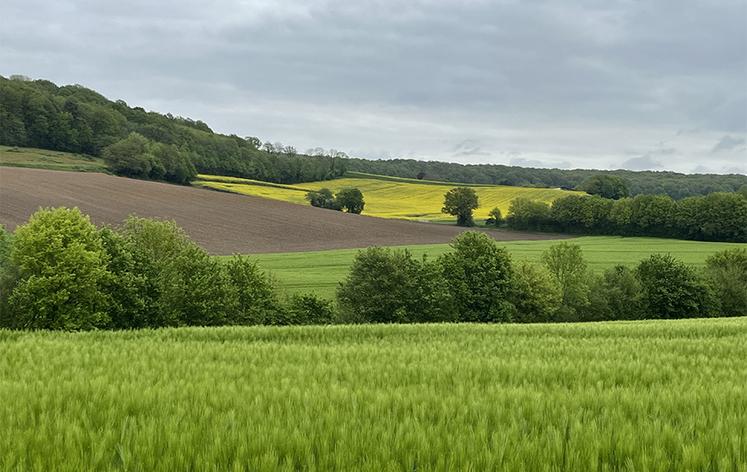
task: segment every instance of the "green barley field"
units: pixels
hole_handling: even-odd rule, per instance
[[[747,471],[747,318],[545,325],[379,325],[307,327],[186,328],[125,332],[0,332],[0,470],[47,471],[117,470],[144,471],[204,470],[225,471],[325,470],[400,471],[506,470],[575,471]]]
[[[651,238],[628,238],[612,236],[608,237],[581,237],[567,240],[581,246],[590,268],[597,273],[617,264],[633,266],[639,261],[655,253],[669,253],[689,264],[703,266],[706,258],[715,252],[736,247],[747,247],[745,243],[730,243],[704,242]],[[336,288],[339,282],[344,279],[358,250],[353,249],[326,251],[253,255],[264,269],[270,272],[284,291],[289,293],[312,292],[327,298],[334,298]],[[561,241],[511,241],[498,243],[507,248],[515,260],[539,261],[543,250]],[[445,244],[429,245],[403,246],[419,257],[424,254],[434,258],[448,250],[449,246]]]

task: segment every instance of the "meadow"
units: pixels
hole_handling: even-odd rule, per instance
[[[84,333],[0,331],[0,455],[1,470],[261,470],[602,470],[707,470],[740,471],[747,466],[747,318],[543,325],[381,325],[301,327],[196,328]]]
[[[106,172],[107,167],[103,159],[86,155],[32,148],[21,148],[4,146],[0,146],[0,166],[5,166],[59,170],[87,172]]]
[[[745,244],[735,243],[702,242],[653,238],[606,236],[576,237],[567,241],[581,246],[590,269],[596,273],[618,264],[633,266],[643,259],[655,253],[669,253],[680,260],[698,267],[702,267],[707,257],[716,252],[731,248],[745,247]],[[358,249],[344,249],[342,250],[265,254],[254,254],[261,267],[272,274],[283,291],[290,293],[312,292],[327,298],[334,298],[337,285],[345,277]],[[514,260],[521,261],[539,262],[542,252],[560,241],[499,241],[498,244],[507,248]],[[397,246],[409,250],[416,256],[436,257],[449,250],[449,244],[432,244],[427,245]]]
[[[346,177],[327,181],[312,182],[293,185],[273,184],[254,180],[217,176],[199,175],[199,180],[194,185],[219,190],[280,200],[308,205],[305,197],[307,192],[327,187],[334,192],[346,187],[356,187],[362,191],[365,202],[364,215],[386,218],[393,218],[441,222],[452,222],[454,218],[441,213],[445,193],[458,184],[379,176],[370,174],[348,173]],[[571,192],[558,189],[479,185],[470,185],[478,194],[480,206],[474,213],[476,220],[486,219],[491,208],[498,207],[505,215],[511,201],[518,197],[527,197],[549,203],[559,197],[578,192]]]

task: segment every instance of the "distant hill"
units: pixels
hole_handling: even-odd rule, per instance
[[[202,121],[148,111],[120,100],[112,101],[94,91],[79,85],[58,86],[48,80],[31,80],[18,75],[10,79],[0,76],[0,145],[38,148],[100,157],[107,146],[122,140],[132,133],[138,133],[152,142],[173,147],[185,156],[199,173],[231,176],[287,184],[333,179],[341,176],[347,171],[353,171],[406,178],[465,183],[574,189],[590,176],[598,174],[613,174],[626,179],[632,195],[643,193],[667,194],[676,199],[719,191],[734,191],[747,184],[747,176],[705,174],[689,175],[670,172],[652,172],[544,169],[499,165],[474,165],[401,159],[385,160],[370,160],[349,158],[342,153],[312,156],[299,154],[290,146],[263,144],[258,138],[215,133]]]

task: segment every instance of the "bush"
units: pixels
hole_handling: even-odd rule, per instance
[[[498,247],[493,239],[483,233],[473,232],[466,232],[454,239],[451,244],[452,251],[441,256],[439,260],[460,321],[479,322],[491,322],[510,321],[514,309],[509,300],[512,283],[512,267],[510,257],[506,249]]]
[[[495,206],[489,213],[488,217],[485,222],[486,226],[498,227],[503,224],[503,219],[502,214],[499,208]]]
[[[18,280],[8,300],[9,309],[12,313],[11,328],[42,329],[82,330],[106,327],[109,323],[109,298],[105,290],[105,284],[110,275],[106,268],[108,260],[96,227],[77,209],[56,208],[39,210],[23,225],[16,229],[10,257],[10,262],[18,268]]]
[[[706,261],[705,275],[709,284],[721,303],[721,314],[725,316],[740,316],[747,315],[747,249],[732,249],[719,252],[709,257]]]
[[[640,262],[635,271],[637,277],[641,285],[643,303],[646,317],[670,319],[711,316],[717,313],[716,300],[710,288],[700,279],[692,268],[668,255],[655,254]]]
[[[444,205],[441,212],[452,215],[457,217],[457,225],[470,227],[474,225],[474,221],[472,211],[479,207],[479,203],[477,194],[474,189],[467,187],[459,187],[449,190],[444,197]]]
[[[419,261],[413,258],[409,251],[395,250],[375,247],[363,250],[358,253],[345,280],[339,286],[337,295],[342,321],[349,322],[399,323],[414,322],[434,322],[451,320],[453,316],[451,300],[439,266],[425,259]]]
[[[641,297],[641,287],[634,273],[627,267],[619,265],[605,271],[603,275],[592,282],[590,293],[590,306],[582,318],[587,321],[618,320],[642,319],[644,312]]]
[[[336,205],[340,208],[345,210],[350,213],[359,214],[363,211],[365,204],[362,192],[356,188],[345,188],[338,192],[335,197]]]
[[[554,317],[562,302],[562,290],[555,277],[545,267],[524,262],[515,267],[511,297],[511,301],[515,307],[514,321],[527,323],[534,322],[546,322],[553,321]]]
[[[589,273],[580,246],[564,242],[552,246],[545,251],[542,256],[543,265],[554,275],[560,286],[562,294],[562,305],[558,311],[558,321],[575,321],[581,319],[582,315],[589,305]]]
[[[308,192],[305,197],[310,203],[314,207],[337,210],[342,210],[332,193],[328,188],[323,188],[317,191]]]
[[[284,312],[285,314],[284,322],[275,324],[302,325],[311,325],[332,324],[335,320],[335,313],[331,301],[323,299],[313,294],[295,294],[290,299]]]

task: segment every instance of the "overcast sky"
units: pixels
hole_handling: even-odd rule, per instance
[[[271,0],[1,0],[0,11],[0,75],[22,74],[63,84],[76,82],[133,105],[203,120],[218,131],[294,145],[300,150],[321,146],[368,158],[405,157],[472,163],[502,163],[537,167],[663,169],[691,172],[747,172],[747,0],[669,1],[569,0],[565,1]]]

